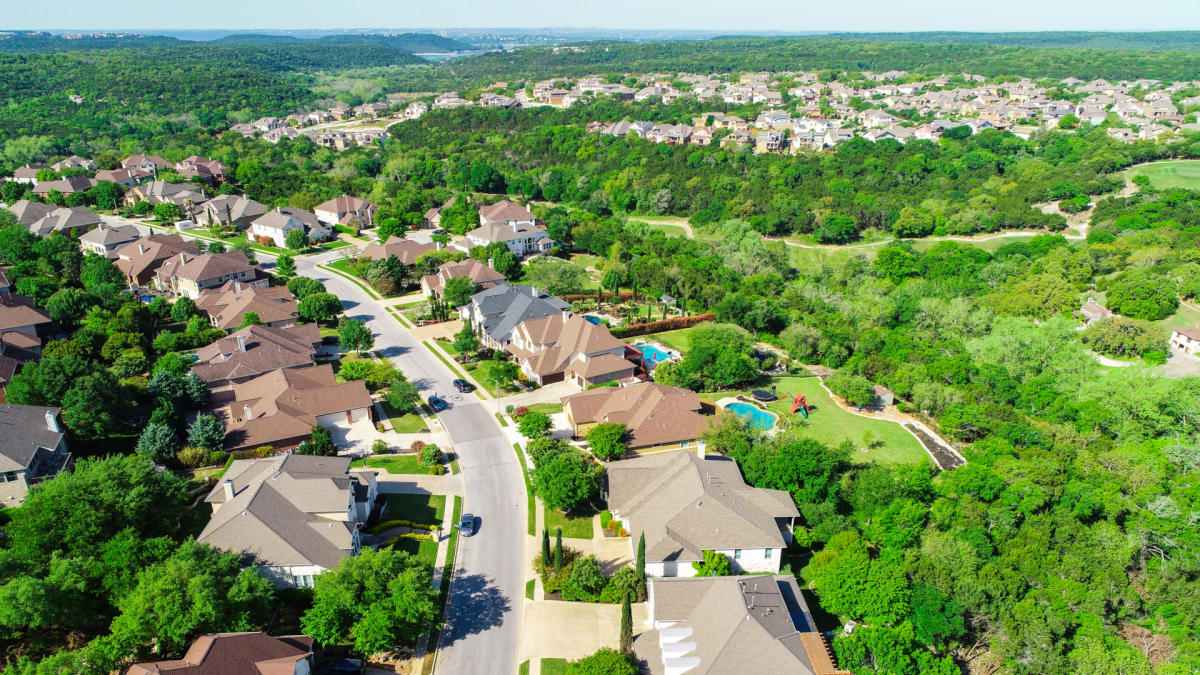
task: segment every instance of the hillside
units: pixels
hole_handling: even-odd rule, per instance
[[[865,40],[885,42],[907,42],[933,44],[967,44],[1036,47],[1107,49],[1147,51],[1200,51],[1200,31],[1115,32],[1066,31],[1008,32],[984,33],[976,32],[939,31],[933,32],[890,33],[851,33],[831,34],[823,37]]]

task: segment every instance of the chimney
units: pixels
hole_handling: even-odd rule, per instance
[[[45,418],[48,430],[55,433],[61,433],[62,431],[57,418],[56,412],[52,410],[47,410],[45,413]]]
[[[699,440],[697,443],[697,455],[701,460],[705,460],[707,456],[706,449],[706,442],[703,440]]]
[[[490,257],[487,261],[487,266],[494,269],[493,267],[494,259]]]
[[[511,220],[512,230],[513,228],[513,233],[516,234],[519,232],[519,226],[516,220],[512,221]]]
[[[244,419],[248,420],[253,418],[252,407],[248,403],[243,406]]]
[[[238,345],[238,351],[243,353],[246,351],[245,342],[245,336],[239,332],[236,337]]]
[[[531,289],[531,296],[535,298],[539,297],[540,296],[540,292],[538,288],[536,286],[532,286]]]
[[[182,264],[186,264],[188,260],[187,256],[185,252],[180,252],[179,257],[180,255],[180,260]]]
[[[227,502],[232,500],[235,496],[234,484],[232,478],[226,478],[222,480],[222,484],[225,500]]]
[[[241,282],[235,280],[235,291],[240,293],[242,289],[241,286]]]
[[[146,252],[146,248],[144,244],[139,242],[138,245],[139,254],[143,254]]]

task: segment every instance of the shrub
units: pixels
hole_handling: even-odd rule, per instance
[[[386,454],[390,453],[391,449],[387,442],[382,439],[376,439],[373,443],[371,448],[372,454]]]
[[[425,442],[419,440],[412,442],[411,448],[412,452],[419,454],[426,446]]]
[[[438,526],[424,523],[418,523],[413,521],[402,519],[392,519],[394,520],[383,521],[367,529],[367,532],[371,534],[377,534],[399,527],[405,527],[430,531],[438,530]]]
[[[612,513],[608,510],[603,510],[600,515],[601,525],[603,529],[607,529],[609,524],[612,520]]]
[[[1142,357],[1148,365],[1162,365],[1166,363],[1167,359],[1167,355],[1165,351],[1160,349],[1151,349],[1143,352]]]
[[[597,558],[593,554],[589,556],[576,560],[563,584],[562,591],[563,599],[569,601],[596,602],[599,598],[608,580],[603,574],[602,568]]]
[[[703,323],[713,321],[717,318],[715,314],[708,313],[695,315],[688,317],[675,317],[668,319],[614,328],[610,331],[613,336],[619,339],[687,328]]]
[[[620,604],[627,595],[631,595],[637,599],[640,580],[636,569],[632,566],[627,566],[620,569],[610,578],[600,594],[599,601],[603,603]]]
[[[177,455],[178,461],[186,468],[193,469],[205,466],[209,464],[210,453],[207,449],[197,446],[186,446],[179,451]]]
[[[438,465],[442,462],[444,454],[436,444],[423,445],[418,452],[420,459],[420,463],[425,466],[430,467]]]
[[[575,561],[582,555],[580,551],[564,546],[562,567],[557,576],[554,572],[553,565],[553,559],[544,562],[540,552],[535,559],[533,565],[534,570],[542,581],[543,587],[547,593],[554,593],[560,591],[572,568]]]
[[[510,413],[515,419],[519,419],[523,417],[531,411],[528,407],[522,406],[512,409],[510,405]]]

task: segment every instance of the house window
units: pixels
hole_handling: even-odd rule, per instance
[[[688,440],[684,440],[680,441],[680,448],[686,448],[688,444]]]
[[[740,560],[742,556],[742,552],[741,549],[735,549],[734,552],[734,559],[736,560]]]
[[[773,554],[773,549],[765,549],[764,558],[768,560],[772,558]]]

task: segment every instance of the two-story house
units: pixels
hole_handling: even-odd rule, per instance
[[[207,634],[200,636],[180,659],[166,661],[135,663],[125,671],[125,675],[239,675],[243,674],[264,675],[311,675],[313,668],[312,638],[304,635],[274,637],[261,632]]]
[[[606,327],[589,322],[582,315],[560,314],[526,320],[513,328],[507,348],[515,357],[522,371],[528,379],[541,385],[568,380],[582,388],[602,383],[632,380],[636,366],[625,358],[628,347],[610,334]]]
[[[280,248],[286,248],[286,236],[290,231],[299,230],[304,232],[310,241],[322,241],[331,237],[331,228],[320,222],[314,213],[293,207],[277,207],[254,220],[250,227],[249,233],[252,238],[269,238],[273,245]]]
[[[39,482],[70,468],[71,458],[59,418],[60,409],[55,407],[33,406],[7,404],[0,407],[0,427],[5,431],[0,436],[0,507],[14,507],[22,504],[30,487]]]
[[[141,235],[134,226],[121,224],[115,226],[107,224],[102,221],[93,228],[80,236],[79,240],[82,251],[88,252],[111,259],[115,259],[119,247],[139,239]]]
[[[548,234],[540,227],[536,218],[528,209],[512,202],[505,200],[492,205],[481,207],[479,211],[481,226],[467,233],[467,238],[473,246],[486,246],[493,243],[503,243],[518,257],[549,251],[554,245]]]
[[[314,209],[315,216],[322,222],[330,226],[338,224],[347,225],[355,221],[367,227],[373,224],[377,206],[361,197],[343,195],[317,205]]]
[[[511,339],[513,329],[519,324],[527,320],[550,316],[555,316],[569,312],[570,304],[558,298],[545,293],[533,286],[513,284],[503,284],[486,289],[473,295],[470,302],[459,309],[460,317],[471,325],[485,346],[493,349],[504,350]]]
[[[245,285],[264,288],[269,285],[269,277],[255,264],[251,264],[242,251],[231,251],[223,253],[208,253],[197,255],[181,253],[164,261],[155,272],[155,284],[158,289],[176,296],[187,296],[195,301],[204,290],[219,287],[232,280]]]

